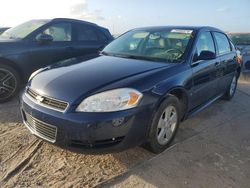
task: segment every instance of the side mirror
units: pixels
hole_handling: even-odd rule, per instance
[[[202,51],[198,57],[196,53],[196,55],[194,55],[193,61],[195,62],[201,60],[211,60],[216,58],[216,54],[214,52],[208,51]]]
[[[37,39],[38,42],[43,43],[48,43],[53,41],[53,37],[51,35],[45,34],[41,34]]]

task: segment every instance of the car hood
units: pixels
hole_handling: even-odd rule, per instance
[[[68,61],[64,61],[54,65],[46,68],[38,74],[30,81],[28,85],[34,90],[42,95],[52,97],[57,99],[66,101],[72,103],[78,99],[89,95],[102,88],[108,85],[127,78],[133,76],[157,69],[159,69],[171,65],[167,63],[155,62],[140,60],[129,59],[114,57],[102,56],[85,62],[79,61],[82,63],[77,63],[77,60]]]
[[[11,39],[3,37],[0,36],[0,57],[5,57],[11,54],[16,53],[16,49],[20,49],[23,46],[22,41],[21,39]]]
[[[20,39],[12,39],[4,37],[0,35],[0,43],[5,43],[10,42],[8,43],[20,41]]]

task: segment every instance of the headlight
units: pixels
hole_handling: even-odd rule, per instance
[[[87,98],[83,100],[77,108],[76,111],[79,112],[111,112],[124,110],[133,108],[137,106],[139,102],[143,95],[143,94],[138,91],[134,89],[126,88],[122,88],[120,89],[116,89],[96,94]]]

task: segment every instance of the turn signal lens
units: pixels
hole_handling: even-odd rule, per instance
[[[135,105],[138,101],[138,100],[140,97],[140,95],[134,92],[130,92],[129,94],[130,98],[128,102],[128,105]]]
[[[239,64],[241,64],[241,58],[237,56],[236,58],[236,62]]]

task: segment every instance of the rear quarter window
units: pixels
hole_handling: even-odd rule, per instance
[[[101,41],[107,41],[108,39],[106,35],[104,34],[102,30],[98,30],[97,32],[98,36],[99,37]]]

